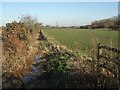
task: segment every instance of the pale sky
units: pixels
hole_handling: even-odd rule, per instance
[[[92,21],[97,20],[113,17],[118,15],[118,2],[2,2],[2,5],[0,6],[2,9],[2,23],[4,24],[12,21],[13,20],[17,20],[18,22],[20,16],[23,15],[28,14],[34,16],[38,18],[38,21],[42,22],[45,25],[56,25],[56,21],[61,27],[61,25],[65,25],[67,26],[72,25],[76,25],[78,26],[83,25],[90,24]]]

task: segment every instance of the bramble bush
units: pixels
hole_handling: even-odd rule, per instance
[[[56,73],[57,72],[65,72],[69,71],[70,67],[67,63],[68,59],[67,57],[62,55],[63,54],[59,54],[52,57],[49,57],[48,63],[49,63],[48,67],[49,66],[47,69],[48,72]]]

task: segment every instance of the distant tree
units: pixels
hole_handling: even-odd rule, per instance
[[[91,23],[93,29],[94,28],[110,28],[116,30],[118,21],[118,18],[119,17],[115,16],[114,17],[106,19],[98,20],[95,21]]]
[[[45,28],[50,28],[50,25],[46,25]]]

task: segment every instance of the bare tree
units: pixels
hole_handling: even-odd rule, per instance
[[[25,22],[26,29],[28,33],[33,34],[37,31],[40,31],[42,26],[42,23],[38,22],[38,19],[37,18],[30,15],[22,15],[21,20],[24,24]]]

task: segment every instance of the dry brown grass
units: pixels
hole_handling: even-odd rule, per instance
[[[37,44],[38,43],[37,38],[38,37],[36,34],[36,36],[32,38],[30,34],[23,31],[25,31],[25,30],[23,26],[20,25],[22,24],[16,23],[12,23],[10,26],[6,27],[2,34],[3,34],[3,41],[2,45],[3,49],[3,72],[9,72],[19,77],[21,77],[29,72],[32,64],[33,63],[33,59],[37,51],[38,51],[37,48],[38,47]],[[25,33],[26,37],[27,37],[27,41],[21,41],[17,36],[17,35],[22,32]],[[10,31],[7,31],[8,30]]]

